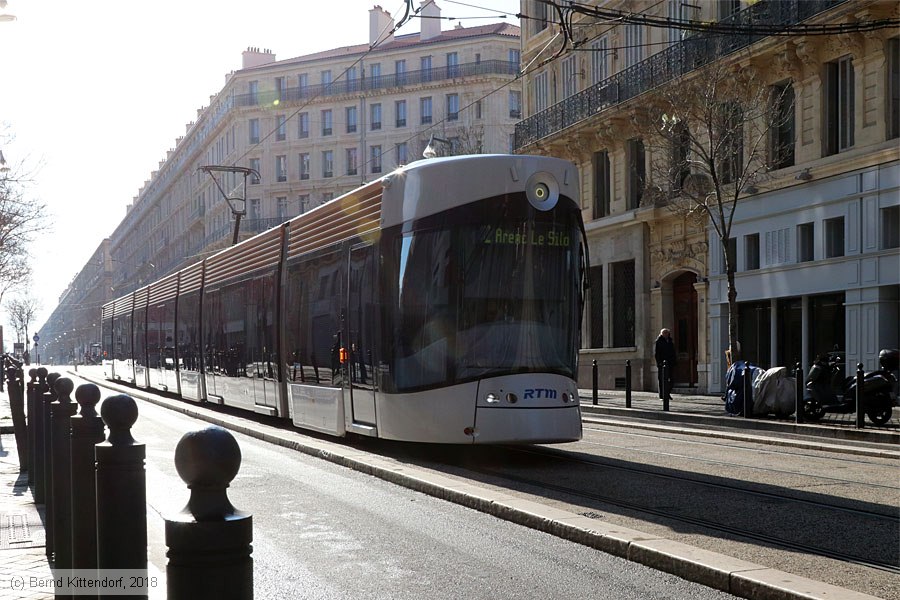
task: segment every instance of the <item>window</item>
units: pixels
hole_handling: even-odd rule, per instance
[[[370,78],[370,87],[379,87],[381,82],[381,67],[380,63],[374,63],[369,66]]]
[[[684,19],[683,10],[684,9],[683,0],[667,0],[667,15],[670,20],[675,21],[680,21]],[[678,42],[682,37],[682,30],[671,26],[668,30],[668,40],[672,43]]]
[[[482,101],[480,100],[476,100],[475,105],[475,119],[482,119]]]
[[[310,153],[299,153],[299,176],[301,180],[308,180],[310,177]]]
[[[689,157],[691,141],[690,131],[684,122],[680,122],[673,127],[670,142],[670,158],[671,162],[669,172],[671,179],[670,184],[673,195],[680,193],[686,180],[690,174],[690,168]]]
[[[431,81],[432,77],[432,71],[431,73],[432,63],[432,56],[423,56],[420,60],[420,68],[422,77],[422,81]]]
[[[592,84],[596,84],[603,81],[609,77],[608,64],[608,38],[605,36],[591,43],[591,70]]]
[[[643,195],[646,178],[646,168],[644,144],[642,139],[631,139],[626,142],[626,157],[628,174],[627,187],[628,210],[637,209],[640,205]]]
[[[332,134],[332,127],[333,123],[332,110],[328,109],[321,111],[322,133],[323,136],[328,136]]]
[[[549,105],[548,73],[545,71],[535,76],[534,81],[534,102],[535,112],[539,112],[545,110]]]
[[[766,257],[765,264],[769,266],[781,264],[786,264],[791,261],[790,252],[790,228],[784,228],[766,232]]]
[[[596,219],[610,215],[610,164],[608,151],[604,150],[605,151],[595,152],[593,156],[594,188],[594,198],[592,214],[592,218]]]
[[[249,81],[248,84],[248,93],[251,106],[258,104],[258,81]]]
[[[760,268],[760,235],[757,233],[744,236],[745,266],[745,270],[756,270]]]
[[[279,221],[284,221],[287,217],[287,197],[276,197],[276,203],[277,217]]]
[[[517,70],[520,63],[520,50],[516,49],[508,49],[508,62],[512,63],[512,64]],[[477,59],[476,62],[480,62],[480,56],[478,61]]]
[[[335,193],[331,192],[323,192],[322,196],[323,202],[327,202],[333,199]]]
[[[633,347],[635,340],[635,308],[636,304],[635,289],[635,262],[631,261],[612,263],[611,270],[612,314],[617,317],[612,320],[613,332],[613,347]]]
[[[533,34],[537,34],[546,29],[548,25],[547,18],[547,13],[548,9],[546,3],[540,0],[534,0],[532,3],[532,9],[531,11],[534,16],[530,20],[533,25]]]
[[[590,289],[589,336],[589,348],[603,348],[603,266],[591,266],[589,270],[590,284]]]
[[[797,226],[797,262],[809,262],[814,260],[814,224],[810,222],[801,224]]]
[[[346,151],[346,155],[347,175],[356,175],[358,170],[357,159],[357,148],[347,148]]]
[[[251,220],[258,220],[260,217],[260,199],[250,199],[248,202],[248,218]]]
[[[309,114],[305,112],[297,114],[298,122],[298,138],[302,139],[309,137]]]
[[[323,70],[320,74],[320,83],[324,86],[331,84],[332,80],[332,74],[330,70]]]
[[[397,166],[406,165],[408,162],[408,147],[407,142],[402,142],[397,145],[396,149],[397,151]]]
[[[407,123],[407,109],[406,100],[400,100],[395,102],[395,127],[405,127]]]
[[[298,75],[298,87],[302,90],[308,87],[308,74],[303,73]]]
[[[259,119],[249,119],[249,144],[258,144],[260,140],[259,133]]]
[[[854,143],[854,120],[855,116],[854,101],[854,72],[851,56],[846,56],[836,61],[826,64],[825,107],[825,155],[831,155],[852,147]]]
[[[286,155],[277,155],[275,158],[275,162],[276,180],[279,182],[283,182],[287,181],[287,176]]]
[[[718,12],[719,20],[725,20],[740,11],[740,0],[719,0],[719,10]]]
[[[794,105],[795,97],[791,81],[771,86],[770,91],[770,130],[769,161],[771,169],[780,169],[794,165],[795,157],[794,150],[795,134],[795,110]]]
[[[284,141],[286,138],[286,120],[284,115],[276,115],[276,141]]]
[[[346,133],[353,133],[357,131],[357,107],[353,106],[354,107],[347,107],[345,110],[346,126]]]
[[[446,54],[447,73],[447,77],[450,78],[458,77],[460,74],[458,62],[458,52],[451,52]]]
[[[900,248],[900,206],[881,208],[881,249],[889,249]]]
[[[352,66],[347,69],[345,78],[347,82],[348,90],[353,91],[359,89],[359,73],[357,67]]]
[[[831,258],[844,256],[845,252],[844,245],[844,217],[837,217],[824,220],[825,250],[825,258]]]
[[[888,139],[900,137],[900,38],[895,37],[887,40],[886,44],[888,76],[887,92],[888,96],[886,109],[887,111]]]
[[[406,81],[406,73],[407,69],[405,60],[396,60],[395,63],[396,85],[404,85]]]
[[[430,97],[420,98],[420,106],[421,124],[430,124],[432,121],[432,98]]]
[[[380,130],[382,123],[382,116],[381,105],[380,103],[370,104],[370,130]]]
[[[370,146],[370,173],[380,173],[382,169],[381,146],[379,145]]]
[[[522,115],[522,99],[521,92],[516,90],[511,90],[508,97],[509,111],[509,117],[519,119]],[[481,118],[481,105],[480,101],[476,104],[477,110],[476,118]]]
[[[287,83],[285,77],[275,77],[275,84],[276,96],[277,100],[282,101],[286,99],[287,91]]]
[[[576,70],[577,66],[576,65],[575,55],[573,54],[564,59],[562,63],[562,79],[563,99],[567,98],[573,95],[577,92],[578,84],[577,80],[578,74]]]
[[[250,174],[249,181],[250,184],[255,185],[260,183],[260,158],[252,158],[249,162],[249,168],[253,170],[254,172]]]
[[[458,94],[448,94],[446,97],[447,109],[447,120],[452,121],[458,120],[459,116],[459,98]]]
[[[329,150],[322,152],[322,172],[324,178],[329,178],[333,176],[333,151]]]
[[[625,27],[625,44],[624,55],[625,55],[623,68],[628,68],[640,62],[643,58],[643,26],[639,24],[627,24]]]
[[[309,194],[302,194],[298,196],[299,214],[304,214],[309,207],[310,199]]]

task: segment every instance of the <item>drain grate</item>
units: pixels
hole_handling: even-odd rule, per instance
[[[14,544],[19,544],[32,541],[31,531],[27,514],[23,513],[7,513],[0,518],[0,548],[7,548]]]

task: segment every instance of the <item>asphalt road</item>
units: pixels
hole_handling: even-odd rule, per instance
[[[644,566],[477,512],[312,457],[236,434],[244,459],[239,473],[228,492],[233,505],[254,515],[254,595],[259,598],[444,598],[627,599],[682,598],[715,599],[734,597]],[[183,433],[208,425],[139,400],[140,416],[132,434],[146,446],[150,561],[158,570],[165,572],[165,547],[162,516],[179,511],[190,494],[176,473],[173,460],[175,445]]]

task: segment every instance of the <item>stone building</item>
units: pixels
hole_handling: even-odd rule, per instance
[[[638,126],[654,90],[679,87],[704,65],[725,64],[736,74],[754,73],[757,81],[790,100],[767,108],[783,117],[770,132],[766,172],[739,195],[729,242],[736,256],[737,327],[744,358],[763,366],[809,364],[816,354],[837,349],[850,365],[875,366],[878,349],[900,345],[900,144],[900,64],[897,27],[877,24],[899,16],[896,2],[792,1],[649,2],[626,0],[580,3],[582,11],[560,2],[564,14],[572,11],[570,28],[560,29],[558,13],[543,2],[523,0],[522,63],[531,66],[524,77],[525,119],[516,126],[516,152],[550,154],[575,161],[580,168],[583,210],[590,246],[592,287],[586,312],[580,381],[588,387],[592,360],[599,362],[601,387],[623,386],[624,360],[631,360],[635,389],[657,389],[652,343],[661,327],[672,328],[679,357],[675,385],[710,392],[722,391],[728,343],[728,307],[722,243],[708,224],[669,209],[668,201],[650,193],[652,153]],[[704,21],[734,26],[729,36],[702,30]],[[738,154],[749,155],[749,136],[743,137]]]

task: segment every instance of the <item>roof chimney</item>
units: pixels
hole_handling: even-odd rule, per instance
[[[420,38],[422,41],[434,38],[440,36],[441,32],[440,8],[437,5],[434,0],[421,0],[420,4],[421,14],[420,23],[421,21]]]
[[[256,67],[274,62],[275,62],[275,55],[271,50],[267,49],[261,50],[257,47],[250,47],[242,53],[242,68],[244,69]]]
[[[381,40],[388,43],[394,40],[393,31],[395,23],[390,14],[379,5],[375,5],[372,9],[369,10],[370,15],[369,24],[369,44],[373,45]]]

